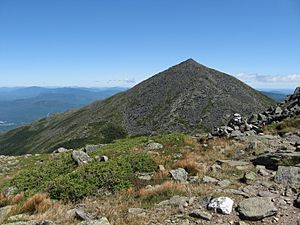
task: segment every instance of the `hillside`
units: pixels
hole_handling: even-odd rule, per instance
[[[192,136],[176,133],[153,136],[143,136],[121,139],[104,146],[94,146],[87,151],[61,149],[60,153],[13,156],[0,156],[0,224],[11,225],[40,225],[44,224],[57,225],[147,225],[151,224],[168,225],[189,225],[234,224],[239,225],[298,224],[300,220],[299,164],[300,160],[300,121],[298,116],[272,124],[264,129],[272,134],[254,133],[237,138],[211,137],[204,135]]]
[[[25,88],[5,88],[0,89],[0,121],[4,121],[0,126],[0,132],[9,130],[24,124],[30,123],[35,120],[48,116],[53,113],[62,112],[74,108],[78,108],[91,103],[97,100],[104,99],[126,89],[124,88],[108,88],[102,89],[84,88],[54,88],[32,87]]]
[[[104,143],[127,135],[132,136],[146,134],[166,133],[177,131],[192,134],[203,131],[208,131],[213,128],[227,123],[231,114],[235,112],[239,112],[246,116],[252,113],[262,111],[274,104],[274,101],[248,86],[234,77],[209,68],[190,59],[159,73],[146,80],[127,91],[113,96],[103,101],[98,101],[80,109],[58,114],[35,122],[27,126],[21,127],[0,135],[0,154],[16,154],[32,152],[49,152],[62,146],[69,148],[81,147],[88,143]]]

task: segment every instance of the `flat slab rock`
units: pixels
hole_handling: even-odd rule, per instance
[[[239,213],[241,218],[254,221],[263,219],[264,218],[270,216],[275,215],[278,211],[269,197],[253,197],[255,198],[250,198],[246,199],[239,203],[238,210]]]
[[[189,216],[200,219],[207,220],[208,220],[208,221],[212,219],[212,215],[210,213],[203,211],[199,209],[196,209],[192,211],[189,215]]]
[[[234,160],[217,160],[218,163],[223,164],[228,164],[228,165],[233,167],[240,166],[246,166],[250,164],[249,162]]]

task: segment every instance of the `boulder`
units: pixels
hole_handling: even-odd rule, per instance
[[[106,145],[104,144],[99,144],[95,145],[91,144],[89,144],[85,146],[83,150],[85,152],[89,154],[89,153],[93,152],[102,147]]]
[[[285,185],[295,186],[299,186],[300,184],[300,167],[284,166],[279,166],[275,176],[274,179],[275,182],[278,183]]]
[[[237,130],[233,131],[230,135],[230,137],[238,139],[239,138],[243,137],[244,135],[244,133],[239,130]]]
[[[217,183],[217,185],[221,187],[221,188],[225,188],[231,185],[231,181],[226,179],[224,180],[222,180]]]
[[[277,209],[269,197],[252,197],[254,198],[250,198],[246,199],[239,203],[238,210],[239,214],[242,219],[245,219],[255,221],[260,220],[266,217],[271,216],[276,214],[278,210]]]
[[[202,179],[202,182],[205,183],[214,183],[214,184],[218,183],[219,180],[216,179],[212,177],[208,176],[204,176]]]
[[[137,172],[136,175],[138,178],[138,179],[143,180],[145,180],[150,181],[152,178],[153,173],[143,173]]]
[[[264,176],[268,176],[272,174],[264,167],[266,166],[258,165],[257,164],[256,168],[259,175]]]
[[[79,165],[85,164],[90,162],[94,160],[86,153],[81,150],[74,150],[72,153],[72,157],[75,162]]]
[[[148,151],[162,149],[163,147],[163,145],[159,143],[153,142],[151,142],[147,144],[144,148],[145,151]]]
[[[232,209],[234,202],[233,200],[227,197],[218,197],[220,198],[216,198],[212,199],[208,205],[208,208],[211,209],[212,209],[223,214],[230,214],[232,211]]]
[[[54,153],[62,153],[70,151],[70,150],[67,149],[63,147],[61,147],[56,150],[52,152]]]
[[[167,206],[165,205],[171,206],[175,206],[179,207],[180,206],[187,205],[191,202],[191,198],[187,197],[178,196],[174,196],[168,200],[163,201],[158,204],[160,206]]]
[[[194,218],[196,218],[210,221],[212,219],[212,215],[210,213],[203,211],[199,209],[196,209],[194,210],[188,215]]]
[[[276,152],[274,153],[268,153],[262,154],[255,158],[256,159],[251,160],[254,165],[262,165],[266,167],[267,169],[276,170],[277,170],[278,166],[283,165],[290,164],[288,165],[294,166],[300,163],[300,152]]]
[[[294,202],[294,206],[300,208],[300,194],[298,194],[298,196]]]
[[[186,182],[188,177],[188,174],[185,169],[181,168],[176,168],[178,169],[171,170],[170,173],[173,179],[181,182]]]
[[[85,212],[81,209],[75,209],[75,217],[80,220],[88,221],[92,219],[91,218],[89,214]]]
[[[2,224],[4,222],[11,211],[12,210],[12,206],[7,206],[0,208],[0,224]]]
[[[254,183],[257,178],[256,172],[255,174],[253,171],[248,171],[246,172],[245,173],[243,177],[244,182],[248,184],[250,184]]]
[[[128,211],[128,213],[133,215],[137,215],[141,216],[146,214],[144,209],[140,208],[129,208]]]
[[[109,158],[107,156],[103,155],[104,156],[100,156],[99,159],[100,162],[107,162]]]
[[[5,188],[3,192],[4,197],[6,197],[6,198],[17,193],[18,191],[17,187],[13,186],[8,186],[10,187]]]
[[[246,166],[250,164],[251,163],[243,161],[231,160],[217,160],[218,163],[222,164],[226,164],[233,167],[240,166]]]

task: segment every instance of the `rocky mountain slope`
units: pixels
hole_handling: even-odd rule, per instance
[[[259,118],[253,124],[235,112],[227,125],[216,130],[224,133],[188,135],[176,133],[153,136],[143,136],[121,139],[106,145],[88,145],[77,150],[60,148],[50,154],[28,154],[20,156],[0,156],[0,223],[7,225],[155,225],[207,225],[212,224],[253,225],[274,224],[287,225],[300,223],[300,88],[297,88],[293,95],[287,97],[284,103],[262,113],[267,119],[263,121]]]
[[[59,147],[75,148],[83,146],[88,143],[102,143],[126,136],[172,132],[177,131],[192,134],[203,131],[210,131],[213,127],[226,124],[234,111],[246,116],[254,112],[261,112],[275,102],[235,78],[231,76],[206,67],[190,59],[159,73],[137,85],[128,91],[118,94],[103,101],[99,101],[78,110],[71,111],[40,120],[29,125],[11,131],[0,136],[0,154],[16,154],[28,152],[42,152],[51,151]]]
[[[59,149],[52,154],[13,156],[0,156],[0,223],[7,225],[144,225],[209,225],[213,224],[254,225],[274,224],[287,225],[300,224],[300,166],[300,125],[298,116],[275,124],[278,128],[284,124],[287,129],[280,137],[273,129],[273,125],[265,128],[265,133],[253,134],[236,138],[211,137],[203,135],[191,136],[180,134],[172,134],[148,137],[144,136],[118,140],[114,143],[102,146],[88,146],[80,150]],[[268,160],[259,160],[269,154]],[[278,154],[285,157],[277,157]]]

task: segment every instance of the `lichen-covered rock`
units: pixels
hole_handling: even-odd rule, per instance
[[[250,198],[246,199],[239,203],[238,210],[239,213],[241,218],[249,220],[254,220],[252,221],[260,220],[266,217],[271,216],[276,214],[278,210],[277,209],[274,205],[270,198],[266,197],[252,197],[254,198]]]
[[[274,181],[281,184],[295,186],[299,186],[300,184],[300,167],[284,166],[279,166],[275,176],[274,179]]]
[[[2,224],[4,222],[11,211],[12,210],[12,206],[7,206],[0,208],[0,224]]]
[[[176,168],[178,169],[171,170],[170,173],[173,179],[178,181],[185,182],[187,181],[188,175],[188,174],[185,169],[181,168]]]
[[[94,160],[86,153],[81,150],[74,150],[72,153],[72,157],[75,162],[79,165],[85,164],[90,162]]]
[[[205,220],[209,220],[208,221],[212,219],[212,215],[209,213],[199,209],[196,209],[192,211],[189,215],[192,217],[201,219]]]
[[[153,142],[151,142],[147,144],[144,149],[146,151],[156,150],[164,148],[163,147],[163,145],[159,143]]]

